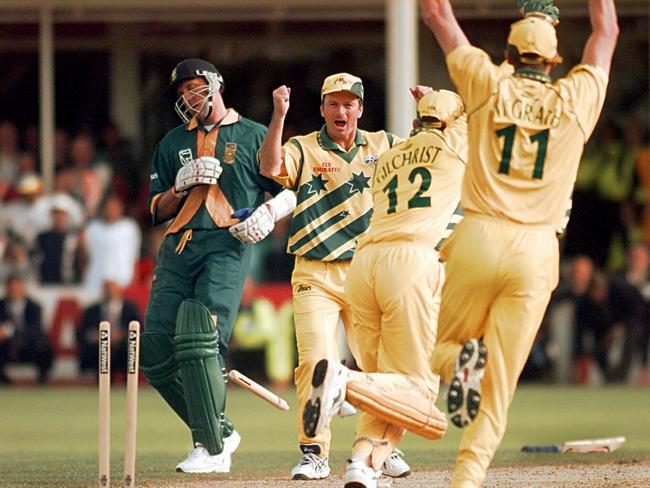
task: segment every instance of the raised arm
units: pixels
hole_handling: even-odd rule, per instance
[[[619,30],[615,5],[613,0],[589,0],[589,10],[592,32],[589,38],[586,42],[581,62],[587,64],[595,65],[601,67],[609,74],[612,59],[619,34]]]
[[[449,0],[420,0],[420,6],[422,17],[424,22],[434,34],[443,52],[446,56],[457,48],[463,46],[470,44],[468,40],[457,21],[454,14]]]
[[[282,167],[283,163],[282,158],[282,136],[284,125],[284,121],[289,108],[289,99],[291,89],[283,85],[273,90],[273,99],[274,109],[271,121],[269,125],[267,134],[262,143],[259,156],[260,162],[260,173],[266,177],[272,177],[280,175],[283,173]]]

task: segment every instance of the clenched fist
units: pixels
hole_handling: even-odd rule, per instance
[[[291,88],[283,85],[274,90],[272,94],[273,100],[274,110],[275,114],[282,117],[286,115],[289,109],[290,101],[289,103],[290,97]]]

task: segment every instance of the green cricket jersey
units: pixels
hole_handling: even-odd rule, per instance
[[[280,185],[260,175],[257,154],[266,133],[266,127],[249,119],[242,117],[234,109],[229,109],[219,128],[214,157],[221,161],[223,171],[218,181],[222,192],[233,209],[260,206],[264,201],[264,192],[267,191],[274,195],[283,189]],[[172,187],[175,183],[176,175],[181,166],[189,163],[198,156],[196,131],[205,130],[200,126],[191,123],[181,125],[172,130],[159,142],[153,158],[150,175],[149,207],[153,216],[158,195]],[[213,229],[217,227],[203,203],[192,218],[180,229]]]

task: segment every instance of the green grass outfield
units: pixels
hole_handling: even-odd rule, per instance
[[[587,388],[523,385],[518,391],[511,409],[508,430],[493,465],[522,465],[558,463],[600,463],[618,461],[650,461],[650,390],[623,387]],[[96,486],[97,418],[97,389],[89,388],[0,388],[0,487],[79,487]],[[235,386],[230,386],[228,413],[244,440],[233,459],[232,472],[227,477],[234,479],[264,479],[267,475],[286,476],[300,457],[294,434],[295,401],[292,390],[282,393],[292,406],[292,412],[284,413]],[[191,447],[187,430],[151,388],[141,387],[139,399],[137,465],[137,483],[152,486],[195,479],[216,480],[225,475],[202,475],[198,477],[175,474],[174,467]],[[459,430],[451,426],[446,438],[435,443],[407,434],[401,445],[414,469],[451,468],[460,434]],[[518,451],[523,444],[559,443],[563,440],[615,436],[624,435],[628,439],[622,448],[611,454],[523,454]],[[121,480],[124,419],[124,387],[113,387],[111,471],[114,487]],[[353,438],[354,418],[335,419],[331,461],[335,472],[341,472]]]

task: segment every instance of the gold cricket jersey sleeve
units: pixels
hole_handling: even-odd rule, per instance
[[[476,104],[486,100],[490,95],[497,80],[505,77],[511,74],[514,69],[505,63],[500,66],[493,64],[488,54],[482,50],[473,46],[462,46],[449,53],[446,60],[450,76],[463,100],[467,115],[477,109]]]
[[[464,181],[462,206],[466,215],[474,213],[526,224],[560,228],[565,216],[585,142],[593,130],[603,105],[607,84],[607,76],[603,70],[594,66],[578,65],[555,84],[543,73],[520,70],[508,76],[505,68],[494,65],[482,50],[472,47],[464,47],[451,52],[447,59],[450,74],[465,102],[468,118],[468,164]]]
[[[273,180],[286,188],[296,191],[304,162],[304,156],[301,145],[298,138],[290,138],[283,146],[281,150],[282,159],[281,174],[273,177]]]
[[[359,248],[369,243],[403,240],[417,242],[434,247],[442,239],[458,207],[460,199],[461,184],[466,164],[450,146],[441,132],[437,130],[420,130],[418,133],[382,155],[378,161],[372,185],[374,208],[370,228],[360,241]]]
[[[327,261],[350,259],[354,253],[357,239],[367,230],[372,213],[371,179],[379,156],[400,140],[385,131],[373,132],[358,130],[354,147],[347,152],[331,140],[324,125],[321,130],[304,136],[295,137],[284,145],[286,161],[293,161],[293,164],[286,164],[289,183],[297,194],[297,204],[292,217],[287,250],[290,253],[312,259]]]

